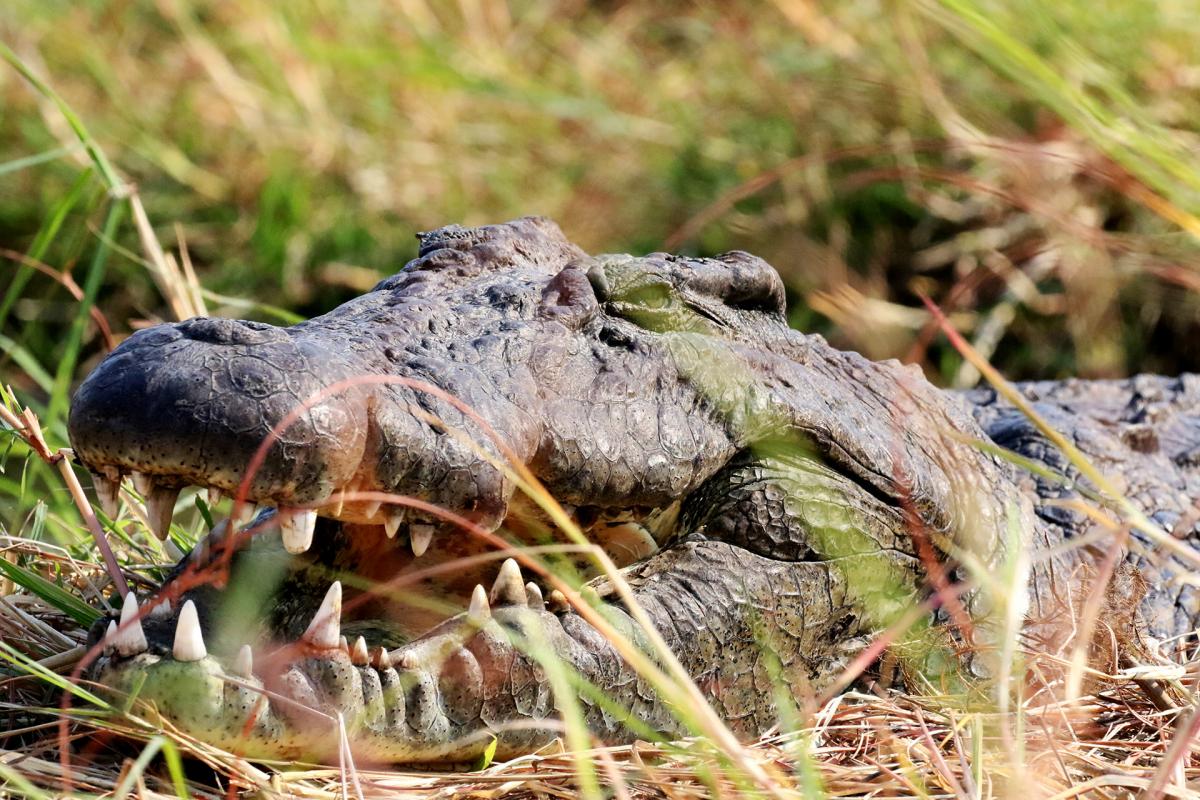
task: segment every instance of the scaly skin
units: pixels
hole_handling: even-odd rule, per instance
[[[383,761],[469,761],[495,736],[500,757],[530,751],[557,736],[560,707],[546,659],[565,665],[610,700],[578,694],[588,729],[605,741],[689,733],[679,716],[589,620],[505,564],[486,600],[482,589],[496,572],[493,546],[433,516],[342,494],[377,491],[429,501],[521,546],[556,541],[555,532],[497,464],[508,453],[521,460],[619,565],[650,622],[735,734],[752,737],[779,721],[778,686],[799,697],[828,686],[873,635],[892,624],[965,561],[998,569],[1012,529],[1040,548],[1085,532],[1081,515],[1040,502],[1060,489],[1031,481],[975,443],[992,439],[1058,469],[1062,460],[1010,410],[985,392],[951,396],[930,386],[916,370],[843,352],[786,327],[781,279],[767,263],[742,252],[706,259],[585,255],[545,219],[475,229],[447,228],[423,236],[419,258],[369,293],[324,316],[287,329],[230,320],[193,320],[137,333],[115,350],[78,389],[69,419],[72,445],[105,494],[125,472],[141,473],[159,523],[181,485],[236,489],[261,441],[303,401],[318,398],[272,446],[249,484],[251,500],[280,510],[260,517],[255,537],[224,537],[233,555],[227,589],[191,586],[198,567],[224,575],[216,541],[189,556],[173,581],[196,606],[208,654],[197,651],[192,625],[169,614],[143,619],[146,646],[119,638],[94,671],[100,681],[157,703],[163,713],[200,737],[258,756],[335,755],[341,713],[357,753]],[[1160,393],[1132,413],[1128,384],[1085,384],[1026,387],[1087,451],[1127,477],[1147,512],[1183,522],[1197,489],[1197,389],[1191,380],[1141,379]],[[969,591],[961,598],[974,632],[921,622],[900,646],[908,670],[957,686],[963,666],[984,675],[996,603]],[[1035,562],[1031,594],[1034,616],[1053,617],[1060,597],[1083,589],[1097,559],[1088,551],[1062,549]],[[1195,595],[1159,580],[1167,566],[1142,560],[1150,582],[1141,613],[1156,636],[1184,630],[1198,619]],[[603,619],[655,658],[646,638],[605,578],[592,583]],[[471,406],[481,423],[413,382],[429,383]],[[338,598],[324,593],[334,577],[346,581],[346,613],[330,615]],[[255,644],[253,669],[235,652],[247,640]],[[309,510],[319,515],[311,548],[304,533]],[[342,646],[338,630],[373,647]],[[967,635],[981,657],[961,656]]]

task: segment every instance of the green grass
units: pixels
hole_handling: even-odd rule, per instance
[[[0,276],[0,384],[6,409],[35,411],[51,449],[67,446],[64,418],[72,388],[105,349],[94,314],[101,309],[116,336],[207,302],[210,312],[291,322],[328,308],[394,271],[416,252],[413,233],[449,222],[488,223],[530,213],[548,214],[589,251],[649,251],[670,242],[702,255],[740,246],[769,258],[787,279],[795,324],[874,357],[906,357],[943,384],[971,385],[980,372],[940,339],[916,298],[929,294],[999,370],[1014,379],[1200,369],[1200,280],[1200,172],[1195,163],[1200,86],[1193,63],[1200,18],[1188,2],[1041,3],[964,0],[854,4],[707,2],[667,9],[657,4],[437,3],[95,2],[15,0],[0,15],[0,227]],[[8,537],[0,578],[25,587],[59,610],[74,640],[100,605],[89,586],[103,581],[103,564],[60,472],[9,430],[0,427],[0,535]],[[1018,787],[1023,763],[1002,746],[996,709],[957,717],[936,709],[939,743],[969,754],[969,768],[949,779],[933,760],[915,765],[875,728],[862,723],[862,740],[874,738],[899,787],[978,786],[983,778]],[[739,758],[762,758],[775,778],[774,744],[796,772],[782,784],[798,791],[840,791],[851,778],[808,729]],[[179,766],[178,739],[153,736],[151,723],[120,723],[150,743],[109,788],[130,788],[160,755],[163,790],[197,791]],[[167,559],[134,521],[100,519],[128,571],[153,582]],[[43,689],[62,679],[29,662],[55,652],[33,633],[22,649],[3,648],[14,674],[33,673]],[[703,787],[749,780],[727,761],[701,768],[713,750],[685,762]],[[180,514],[174,544],[185,547],[206,529],[199,514]],[[19,770],[0,764],[0,788],[40,796]],[[193,264],[206,293],[201,301],[181,289],[184,263]],[[33,265],[71,274],[81,297]],[[585,791],[608,774],[601,758],[582,781]],[[845,702],[872,720],[879,707],[852,697]],[[153,227],[139,231],[130,186]],[[624,761],[618,773],[635,782],[646,777]],[[887,708],[889,725],[911,712]],[[1077,780],[1091,773],[1071,762]]]

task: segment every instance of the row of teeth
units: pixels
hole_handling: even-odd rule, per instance
[[[167,538],[181,488],[158,485],[148,474],[134,471],[132,477],[134,487],[145,500],[146,515],[152,532],[161,541]],[[311,547],[317,516],[316,510],[278,508],[277,518],[284,546],[289,553],[296,554],[304,553]],[[101,507],[110,518],[116,518],[122,477],[119,471],[108,469],[109,475],[92,474],[94,485]],[[434,525],[415,522],[409,525],[409,543],[414,556],[420,557],[427,551],[434,533]],[[397,507],[383,510],[383,525],[388,538],[394,538],[405,518],[405,509]],[[237,527],[242,528],[256,516],[261,507],[249,503],[242,503],[231,521]],[[211,486],[207,491],[208,506],[212,508],[223,499],[222,490]],[[365,507],[365,515],[370,518],[379,516],[382,503],[372,502]]]
[[[318,649],[340,649],[347,652],[353,664],[385,669],[392,667],[394,656],[381,646],[370,653],[363,637],[359,636],[351,645],[340,632],[342,589],[340,581],[334,581],[301,640]],[[547,604],[538,585],[532,582],[524,583],[518,563],[510,558],[503,563],[490,592],[481,585],[475,585],[467,612],[468,620],[480,627],[490,619],[492,605],[527,607],[538,611],[545,610]],[[110,620],[103,643],[105,654],[114,652],[124,657],[132,657],[148,650],[148,643],[140,620],[139,605],[134,592],[129,592],[124,599],[119,622]],[[182,606],[176,625],[172,654],[176,661],[187,662],[198,661],[208,656],[194,603],[188,599]],[[232,672],[248,679],[253,673],[253,657],[250,645],[243,645],[234,660]],[[171,614],[170,602],[165,600],[147,612],[147,618],[164,618]],[[552,608],[566,607],[566,599],[555,589],[548,598]],[[416,667],[403,651],[396,651],[396,659],[401,667]]]

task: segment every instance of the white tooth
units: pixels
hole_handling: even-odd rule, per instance
[[[527,605],[534,610],[540,611],[545,609],[545,604],[542,592],[539,586],[533,582],[528,582],[525,586]]]
[[[235,503],[235,509],[231,519],[235,527],[240,529],[246,527],[255,517],[259,509],[255,504],[248,501],[239,505]]]
[[[207,490],[207,503],[210,509],[210,510],[216,506],[222,501],[224,494],[222,490],[216,487],[209,487]]]
[[[347,655],[350,651],[350,647],[346,636],[343,635],[339,637],[339,649],[347,653]]]
[[[434,526],[427,524],[413,524],[409,526],[410,545],[414,556],[419,557],[423,555],[427,550],[431,542],[434,531]]]
[[[375,653],[372,660],[372,665],[378,670],[386,670],[391,668],[391,658],[389,653],[386,648],[380,647]]]
[[[135,594],[131,591],[126,595],[122,608],[117,634],[113,644],[120,655],[128,657],[142,652],[148,649],[148,645],[138,614],[139,609]]]
[[[234,674],[244,678],[249,678],[253,676],[253,657],[251,648],[248,644],[244,644],[239,650],[235,659],[232,667]]]
[[[468,619],[478,624],[481,624],[491,617],[491,613],[486,590],[482,586],[477,584],[473,591],[468,610]]]
[[[178,618],[173,647],[173,656],[175,660],[182,662],[191,662],[200,660],[206,657],[207,653],[194,604],[190,599],[183,604]]]
[[[152,608],[148,613],[148,618],[155,619],[160,619],[169,618],[172,612],[171,604],[169,599],[165,599]]]
[[[305,633],[303,638],[313,645],[320,648],[331,649],[338,647],[340,635],[340,620],[342,597],[342,588],[339,581],[334,581],[331,585],[319,608]]]
[[[363,511],[364,515],[369,518],[373,518],[378,512],[381,506],[380,501],[370,501],[364,506]]]
[[[119,510],[118,502],[120,487],[120,480],[115,481],[100,475],[93,474],[93,484],[100,506],[107,516],[115,519]]]
[[[103,640],[103,653],[110,654],[114,648],[114,641],[116,640],[118,628],[116,621],[110,620],[107,627],[105,636]]]
[[[403,509],[396,509],[388,512],[385,517],[384,526],[386,534],[389,539],[394,538],[405,517],[405,513]]]
[[[278,513],[279,524],[285,551],[294,554],[300,554],[306,552],[312,543],[317,515],[315,511],[290,510],[286,511],[281,509]]]
[[[132,474],[132,480],[135,490],[145,499],[153,489],[153,480],[151,476],[145,473],[135,470]]]
[[[145,503],[147,515],[151,530],[160,541],[167,539],[174,509],[180,492],[179,488],[156,487],[152,486],[145,496]]]
[[[552,611],[561,611],[569,608],[569,603],[563,593],[557,589],[553,589],[546,598],[548,608]]]
[[[366,665],[369,661],[369,652],[364,637],[360,636],[355,640],[350,654],[352,663],[358,665]]]
[[[526,604],[526,595],[523,580],[519,566],[514,559],[510,558],[504,561],[498,573],[490,594],[490,599],[493,604],[522,606]]]

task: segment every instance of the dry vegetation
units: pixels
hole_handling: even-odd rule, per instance
[[[49,798],[69,784],[74,794],[350,796],[574,796],[581,753],[549,753],[463,775],[413,775],[354,768],[276,771],[197,743],[136,714],[96,719],[79,697],[65,716],[59,691],[83,652],[86,628],[113,589],[99,541],[110,542],[124,579],[152,588],[169,560],[207,530],[186,494],[165,549],[147,534],[136,497],[119,520],[95,519],[56,450],[67,445],[63,417],[73,382],[132,327],[203,311],[284,321],[325,308],[369,286],[413,255],[412,233],[451,221],[479,223],[544,212],[590,250],[711,252],[744,246],[775,262],[790,283],[794,323],[875,357],[902,356],[945,385],[974,385],[981,371],[947,343],[917,298],[930,295],[978,350],[1010,378],[1200,369],[1200,259],[1200,172],[1194,165],[1200,115],[1199,18],[1191,2],[808,2],[663,4],[396,0],[390,3],[17,0],[0,8],[0,42],[13,50],[0,75],[0,472],[0,793]],[[592,751],[597,778],[611,796],[847,795],[957,797],[1191,796],[1198,793],[1196,663],[1165,650],[1139,667],[1087,673],[1090,696],[1073,696],[1080,674],[1068,651],[1016,653],[1022,692],[1013,708],[957,706],[946,698],[854,693],[803,708],[799,729],[744,749],[740,768],[704,743]],[[69,769],[59,756],[62,733],[73,739]]]

